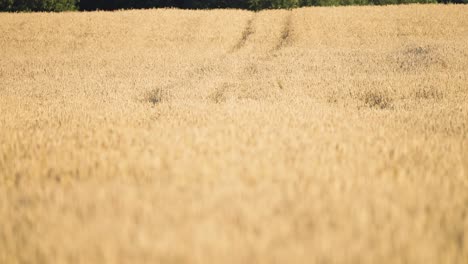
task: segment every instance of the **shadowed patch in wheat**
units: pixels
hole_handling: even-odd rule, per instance
[[[215,91],[209,95],[209,99],[213,102],[217,104],[220,103],[225,102],[227,98],[226,97],[226,93],[228,85],[227,84],[223,84],[215,89]]]
[[[393,109],[393,99],[389,96],[387,92],[383,91],[375,90],[370,90],[366,91],[362,94],[360,99],[363,101],[364,105],[370,108],[381,109]]]
[[[443,91],[440,89],[433,86],[425,86],[427,87],[422,87],[418,89],[414,92],[414,98],[417,99],[433,99],[438,100],[443,99],[444,95]]]
[[[437,67],[443,69],[447,67],[447,64],[441,56],[440,56],[435,48],[427,46],[410,46],[399,51],[394,55],[394,59],[396,62],[399,70],[405,72],[411,72],[418,71],[433,67]]]
[[[165,92],[163,88],[158,87],[146,92],[144,95],[144,101],[148,102],[154,105],[158,104],[164,101],[166,98]]]

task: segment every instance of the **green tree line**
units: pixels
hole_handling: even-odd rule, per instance
[[[327,6],[350,5],[383,5],[396,4],[419,3],[468,3],[468,0],[0,0],[0,11],[18,12],[19,11],[54,11],[56,12],[74,10],[107,10],[170,7],[192,9],[232,8],[255,10],[281,8],[290,8],[308,6]]]

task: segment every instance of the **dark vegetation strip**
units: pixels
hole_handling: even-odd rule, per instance
[[[420,3],[463,3],[468,4],[468,0],[0,0],[0,11],[18,12],[21,11],[53,11],[57,12],[75,10],[87,11],[92,10],[142,9],[145,8],[161,8],[170,7],[188,9],[199,9],[230,8],[254,10],[284,8],[291,8],[307,6],[328,6],[351,5],[382,5],[397,4]]]

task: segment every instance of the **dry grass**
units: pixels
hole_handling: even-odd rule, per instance
[[[411,5],[407,6],[314,8],[257,12],[239,11],[190,11],[168,10],[46,14],[0,14],[0,263],[425,263],[467,263],[468,246],[468,6]]]

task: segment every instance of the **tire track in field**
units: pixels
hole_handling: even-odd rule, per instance
[[[256,14],[247,22],[241,37],[229,54],[226,54],[225,61],[232,59],[242,61],[241,66],[234,69],[230,68],[224,68],[220,74],[226,77],[226,81],[218,84],[207,98],[217,104],[222,103],[229,98],[261,100],[272,95],[272,93],[280,93],[284,92],[285,87],[279,78],[275,78],[271,79],[271,85],[278,87],[278,90],[267,90],[258,89],[259,86],[250,84],[253,82],[264,79],[265,75],[270,79],[267,72],[269,66],[275,58],[280,50],[292,44],[293,40],[293,11],[288,11],[281,17],[277,34],[266,39],[262,39],[262,29],[265,30],[262,26],[261,22]],[[264,43],[271,41],[273,45],[267,47]],[[211,82],[208,78],[206,82]],[[252,80],[246,82],[242,80]]]
[[[273,52],[277,51],[289,45],[292,41],[292,11],[287,12],[289,13],[285,19],[280,37],[276,46],[273,50]]]
[[[253,15],[253,17],[248,20],[241,37],[239,40],[232,49],[231,52],[234,52],[243,48],[246,44],[249,39],[255,32],[254,27],[255,15]]]
[[[139,100],[144,102],[148,102],[152,105],[156,105],[161,103],[171,101],[168,99],[176,99],[175,91],[168,91],[174,88],[185,86],[188,84],[193,87],[199,87],[201,83],[209,83],[211,80],[220,75],[226,75],[233,68],[227,67],[226,69],[226,61],[233,57],[233,54],[243,49],[255,32],[255,25],[256,15],[254,12],[247,20],[240,37],[235,44],[222,55],[209,58],[209,63],[185,71],[180,75],[178,80],[164,86],[153,87],[153,89],[145,91],[141,96]],[[218,103],[223,100],[227,85],[223,84],[219,87],[217,87],[213,93],[207,97]],[[190,25],[199,24],[199,20],[194,23],[190,23]],[[215,71],[212,69],[220,69],[219,71]],[[160,95],[165,94],[164,98]],[[234,55],[235,57],[239,57],[238,55]]]
[[[289,46],[292,42],[293,20],[293,12],[288,10],[280,19],[275,36],[270,36],[270,39],[262,40],[262,25],[256,12],[247,20],[239,38],[230,49],[227,50],[223,55],[210,58],[208,63],[198,68],[191,69],[181,75],[180,80],[168,85],[171,87],[183,87],[188,85],[198,92],[199,97],[193,97],[193,94],[185,95],[194,100],[210,101],[217,104],[223,103],[230,98],[247,98],[256,100],[264,98],[268,92],[260,90],[254,90],[255,85],[250,84],[249,78],[254,81],[267,74],[265,71],[268,64],[276,57],[276,53],[285,47]],[[170,98],[177,99],[177,96],[169,96],[169,89],[164,89],[164,100],[156,100],[157,102],[166,101]],[[284,85],[277,79],[272,81],[272,85],[279,86],[279,90],[284,90]],[[273,44],[268,47],[262,44],[268,41]],[[240,63],[233,67],[231,63],[236,61]],[[158,92],[150,93],[158,95],[162,93]]]
[[[193,87],[214,86],[214,90],[205,96],[205,99],[209,99],[217,104],[225,101],[227,92],[229,94],[230,87],[229,82],[222,82],[218,84],[213,84],[214,77],[223,76],[228,76],[230,72],[237,72],[233,75],[238,76],[239,69],[233,69],[229,65],[229,61],[235,59],[239,59],[243,57],[242,55],[236,53],[243,50],[255,32],[256,13],[253,13],[246,23],[241,33],[240,37],[234,45],[222,55],[210,58],[210,62],[204,65],[199,68],[197,67],[188,70],[180,76],[180,80],[174,82],[164,87],[158,87],[145,93],[143,97],[143,101],[151,102],[154,105],[161,103],[163,101],[167,102],[169,98],[175,99],[174,96],[168,96],[168,87],[178,87],[185,86],[188,84]],[[157,95],[162,94],[161,89],[167,95],[163,98]],[[218,69],[218,71],[210,70],[205,69]],[[246,67],[242,67],[243,70]],[[199,92],[206,93],[202,91]]]

